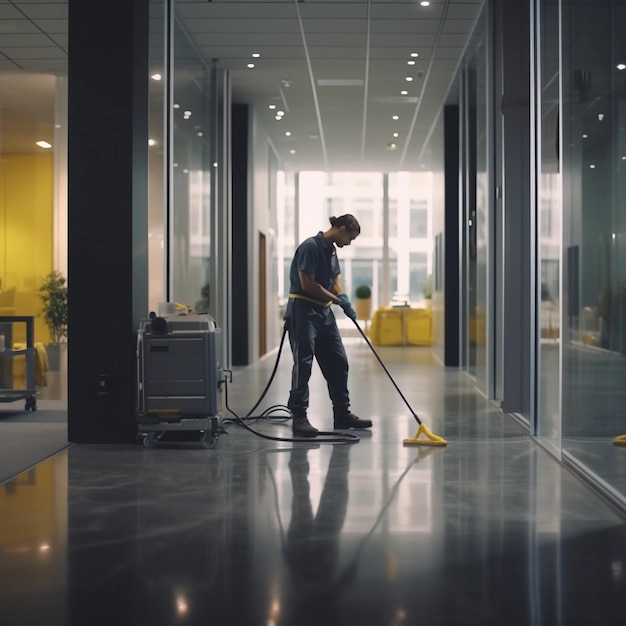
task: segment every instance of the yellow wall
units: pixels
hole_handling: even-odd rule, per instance
[[[2,291],[0,295],[0,314],[35,315],[35,341],[49,342],[49,333],[43,318],[39,316],[42,306],[36,290],[53,267],[53,154],[46,153],[39,155],[2,155],[0,159],[0,276]],[[24,341],[22,324],[16,326],[16,341]],[[13,303],[1,301],[10,293],[15,288]]]

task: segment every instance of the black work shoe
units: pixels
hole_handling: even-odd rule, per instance
[[[306,416],[293,416],[292,425],[292,435],[299,437],[315,437],[320,431],[311,425]]]
[[[347,409],[334,409],[334,429],[363,429],[372,427],[372,421],[368,419],[362,419],[353,414]]]

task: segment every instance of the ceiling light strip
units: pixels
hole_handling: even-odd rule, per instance
[[[369,77],[369,70],[371,46],[370,47],[371,29],[371,0],[368,0],[367,7],[367,20],[366,43],[365,68],[363,103],[362,137],[361,150],[361,159],[365,160],[365,146],[367,122],[367,109]]]
[[[290,112],[288,103],[287,102],[286,98],[282,85],[279,85],[279,94],[281,98],[283,104],[283,108],[284,108],[286,113]]]
[[[317,120],[325,169],[328,170],[328,161],[326,145],[322,123],[318,97],[307,44],[302,21],[298,4],[298,0],[294,0],[297,15],[300,27],[302,40],[309,73]]]
[[[417,118],[421,107],[431,71],[434,63],[434,59],[445,22],[446,17],[449,4],[449,0],[445,0],[438,28],[430,59],[421,90],[409,129],[400,160],[398,170],[402,169],[411,140]]]

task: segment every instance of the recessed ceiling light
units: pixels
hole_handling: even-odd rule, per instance
[[[419,56],[420,55],[416,52],[412,52],[410,55],[410,56],[415,58]]]
[[[399,134],[400,133],[394,132],[393,135],[394,138],[398,138]]]
[[[49,149],[53,146],[49,143],[45,141],[37,141],[36,144],[38,146],[45,149]]]
[[[285,115],[285,112],[281,110],[278,110],[276,113],[277,116],[281,117]]]
[[[278,121],[282,120],[282,116],[278,115],[277,116],[276,114],[275,119]]]
[[[425,7],[430,5],[430,2],[427,0],[422,0],[420,3],[420,5]]]
[[[156,145],[157,141],[153,139],[149,139],[148,141],[148,145],[151,146],[152,146]]]
[[[161,74],[157,73],[156,73],[152,75],[151,78],[156,81],[160,81],[162,78]]]
[[[399,120],[399,116],[398,115],[394,115],[393,114],[392,119],[396,121]]]
[[[397,144],[391,142],[387,144],[387,150],[394,151],[392,150],[396,150],[397,146]]]
[[[247,67],[251,69],[255,67],[254,63],[249,63],[248,62]]]
[[[621,63],[616,66],[616,68],[621,71],[622,71],[626,69],[626,64]]]
[[[272,110],[276,109],[276,105],[272,104],[271,104],[267,107],[271,110]]]
[[[407,63],[407,64],[412,66],[415,65],[416,62],[413,60],[409,60]]]
[[[290,131],[286,131],[285,134],[287,137],[291,136],[291,132]]]
[[[590,169],[594,169],[596,168],[595,164],[590,164]]]
[[[412,82],[413,80],[413,78],[409,76],[408,76],[404,79],[408,82]]]
[[[290,152],[290,154],[295,154],[296,152],[296,150],[295,149],[291,149]]]
[[[400,94],[404,96],[408,95],[408,91],[407,90],[403,90],[399,93],[402,93]]]
[[[252,56],[254,58],[260,58],[261,55],[258,53],[252,53],[251,57]]]

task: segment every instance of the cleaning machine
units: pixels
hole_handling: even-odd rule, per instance
[[[269,418],[273,411],[279,410],[284,413],[279,419],[286,420],[291,419],[288,408],[282,405],[273,407],[270,411],[260,415],[252,415],[266,394],[276,373],[286,334],[284,330],[273,372],[260,398],[245,417],[240,417],[228,407],[227,374],[233,374],[220,366],[221,344],[221,331],[209,315],[172,313],[158,316],[152,311],[149,318],[141,320],[137,340],[137,414],[138,432],[147,448],[155,447],[167,431],[196,432],[206,448],[213,448],[226,422],[236,424],[263,438],[277,441],[335,443],[355,443],[361,441],[357,435],[347,432],[320,432],[316,438],[278,438],[257,431],[247,426],[246,421]],[[420,427],[414,437],[403,440],[404,445],[447,446],[446,440],[430,431],[413,410],[356,320],[353,321]],[[225,391],[224,407],[235,417],[228,417],[219,410],[222,383]]]
[[[146,448],[154,447],[167,431],[195,433],[206,448],[213,448],[221,431],[224,417],[220,414],[218,405],[220,385],[223,381],[224,372],[219,362],[221,351],[221,331],[211,317],[205,314],[171,314],[158,316],[152,311],[149,318],[141,320],[137,338],[137,406],[136,415],[139,433]]]

